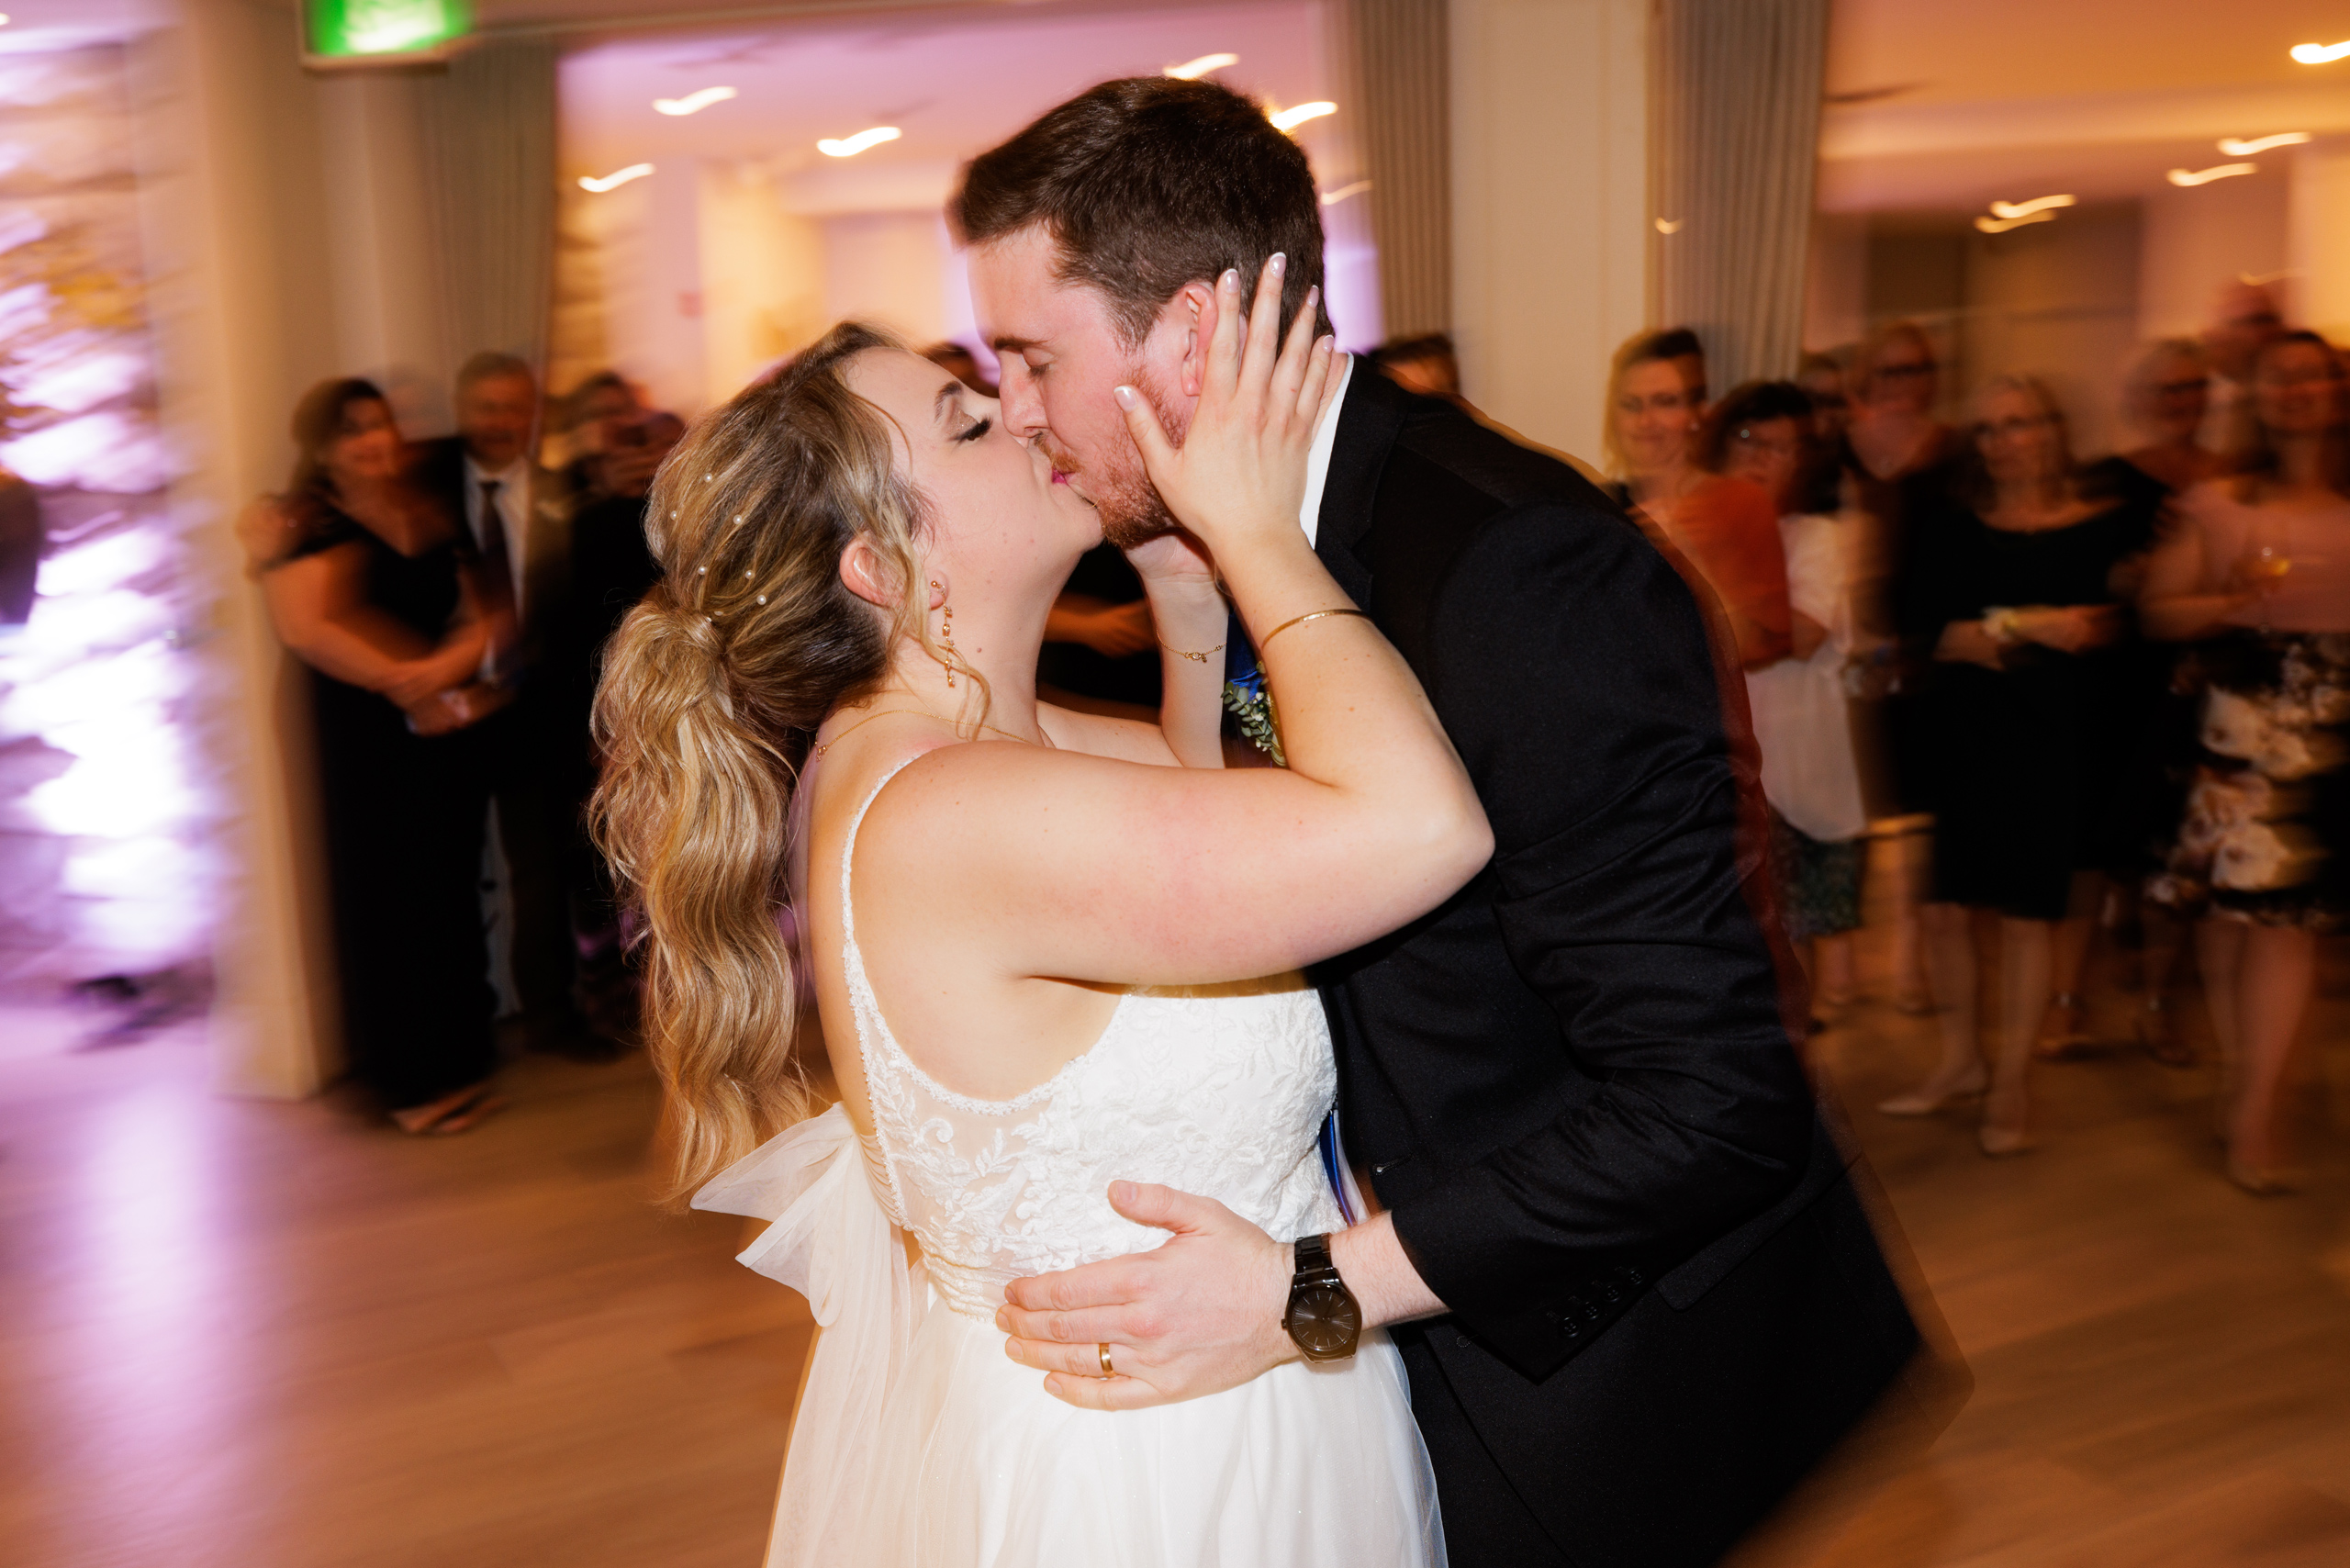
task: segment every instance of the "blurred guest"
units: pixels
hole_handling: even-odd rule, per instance
[[[2125,387],[2125,409],[2132,420],[2149,440],[2119,458],[2167,492],[2182,492],[2216,475],[2221,465],[2218,454],[2199,441],[2210,410],[2211,364],[2201,345],[2193,339],[2174,337],[2147,347],[2132,367]]]
[[[0,467],[0,626],[22,626],[28,622],[36,593],[39,563],[46,542],[39,499],[33,487],[15,473]]]
[[[1772,861],[1790,939],[1812,980],[1816,1004],[1833,1009],[1850,1002],[1855,983],[1851,933],[1859,928],[1867,823],[1849,721],[1844,669],[1852,646],[1847,521],[1836,513],[1832,470],[1824,496],[1820,481],[1828,465],[1813,434],[1811,398],[1793,382],[1750,383],[1730,392],[1709,415],[1699,447],[1707,468],[1761,487],[1775,504],[1785,552],[1791,637],[1790,656],[1747,673],[1748,694],[1772,828]]]
[[[2184,931],[2166,904],[2141,896],[2149,879],[2164,870],[2153,851],[2170,843],[2184,810],[2186,783],[2199,748],[2199,697],[2175,690],[2176,645],[2133,637],[2115,655],[2124,677],[2113,717],[2124,735],[2121,788],[2111,803],[2123,852],[2111,871],[2117,890],[2129,901],[2121,928],[2137,930],[2137,1008],[2132,1025],[2138,1043],[2168,1066],[2192,1066],[2196,1054],[2172,1025],[2168,984],[2184,943]],[[2156,509],[2216,473],[2221,460],[2198,440],[2206,420],[2210,371],[2203,346],[2194,339],[2176,338],[2150,344],[2131,366],[2125,385],[2125,409],[2147,442],[2084,472],[2083,486]],[[2069,923],[2058,930],[2052,980],[2055,993],[2039,1048],[2043,1058],[2065,1056],[2092,1043],[2082,1029],[2081,979],[2089,942]],[[2121,584],[2125,599],[2137,599],[2143,584]]]
[[[1929,805],[1935,817],[1932,901],[1925,913],[1930,974],[1940,1012],[1942,1059],[1920,1088],[1881,1103],[1888,1114],[1925,1115],[1954,1101],[1988,1093],[1977,1140],[1986,1155],[2013,1154],[2028,1148],[2028,1067],[2049,1000],[2053,929],[2093,896],[2091,873],[2109,855],[2096,810],[2109,796],[2111,750],[2100,711],[2113,678],[2098,655],[2119,642],[2124,629],[2113,586],[2118,566],[2149,542],[2152,520],[2143,509],[2082,492],[2059,406],[2037,381],[2000,376],[1975,399],[1975,468],[1944,520],[1917,531],[1907,584],[1913,623],[1932,629],[1932,663],[1926,699],[1935,745]],[[2000,994],[1995,1054],[1986,1073],[1978,1036],[1975,912],[1998,916]]]
[[[1963,438],[1936,417],[1940,367],[1930,340],[1916,323],[1899,319],[1879,327],[1860,345],[1847,389],[1852,398],[1841,464],[1864,523],[1854,608],[1863,639],[1889,652],[1860,706],[1865,730],[1883,738],[1872,753],[1884,764],[1878,793],[1885,814],[1905,816],[1925,812],[1931,736],[1925,733],[1915,694],[1932,653],[1933,630],[1902,625],[1896,606],[1903,600],[1902,584],[1916,532],[1943,514],[1950,487],[1967,450]],[[1916,1015],[1933,1011],[1924,969],[1919,911],[1923,873],[1905,840],[1893,885],[1895,1006]]]
[[[1650,340],[1649,353],[1673,362],[1683,375],[1693,417],[1702,420],[1709,406],[1709,381],[1706,355],[1699,336],[1689,327],[1675,327],[1656,331]]]
[[[1692,460],[1701,393],[1689,380],[1685,356],[1674,353],[1685,331],[1638,335],[1618,348],[1607,391],[1609,458],[1622,480],[1617,498],[1669,543],[1724,610],[1739,662],[1751,670],[1785,657],[1791,646],[1786,577],[1775,508],[1770,494],[1753,483],[1708,472]]]
[[[271,617],[284,644],[311,668],[312,708],[345,1046],[355,1076],[375,1092],[397,1126],[410,1134],[462,1132],[498,1107],[490,1095],[492,998],[477,887],[488,783],[475,725],[502,700],[476,673],[508,609],[483,576],[474,546],[450,516],[402,481],[403,451],[386,400],[373,384],[356,379],[326,382],[304,397],[292,424],[299,456],[285,495],[261,503],[240,527],[257,557]]]
[[[1389,340],[1369,356],[1372,366],[1400,386],[1417,394],[1442,398],[1460,407],[1467,407],[1461,394],[1460,368],[1454,346],[1448,334],[1435,333]]]
[[[569,768],[561,796],[570,922],[577,939],[580,1001],[592,1028],[615,1038],[633,1032],[636,992],[624,951],[620,913],[608,869],[588,836],[584,812],[598,775],[590,717],[604,647],[622,618],[661,576],[646,539],[646,498],[658,467],[685,434],[685,424],[674,414],[655,411],[623,421],[613,433],[601,464],[610,494],[575,513],[570,540],[570,588],[565,627],[549,661],[550,697],[563,715],[554,731],[570,747],[559,762]]]
[[[1850,401],[1846,390],[1846,359],[1838,353],[1806,352],[1801,357],[1796,380],[1811,402],[1813,439],[1828,451],[1841,451],[1849,421]]]
[[[2267,287],[2239,278],[2222,285],[2217,293],[2213,319],[2202,336],[2212,374],[2204,443],[2221,451],[2227,451],[2235,431],[2237,410],[2244,398],[2255,359],[2266,344],[2286,330],[2273,294]]]
[[[2233,476],[2196,487],[2177,503],[2178,528],[2157,553],[2147,573],[2142,615],[2149,634],[2189,643],[2204,685],[2199,759],[2163,890],[2184,911],[2202,910],[2198,946],[2214,1029],[2228,1067],[2221,1110],[2231,1178],[2255,1193],[2288,1190],[2283,1103],[2297,1038],[2313,991],[2317,936],[2350,916],[2350,417],[2345,416],[2343,364],[2317,334],[2292,330],[2272,339],[2252,356],[2232,453]]]
[[[1138,577],[1121,550],[1105,543],[1082,555],[1049,613],[1038,672],[1039,682],[1059,694],[1080,700],[1077,706],[1155,710],[1161,700],[1161,673],[1156,629]]]
[[[991,398],[998,396],[998,386],[985,379],[974,353],[967,346],[950,340],[938,342],[922,351],[923,357],[944,369],[971,389]]]
[[[552,465],[562,470],[568,490],[582,505],[607,493],[600,460],[618,431],[644,412],[637,392],[617,371],[607,369],[591,374],[560,401],[564,427],[561,437],[562,457]]]
[[[568,774],[559,760],[576,749],[576,736],[565,731],[572,718],[539,679],[550,646],[565,624],[571,496],[563,479],[529,456],[540,410],[536,379],[528,365],[513,355],[487,352],[473,355],[459,371],[456,386],[457,434],[424,445],[417,470],[418,483],[461,521],[479,551],[486,591],[513,609],[514,638],[490,649],[483,672],[515,699],[485,731],[499,841],[509,877],[511,970],[528,1047],[590,1058],[610,1053],[610,1045],[588,1028],[573,994],[577,949],[567,914],[563,847],[569,835]]]

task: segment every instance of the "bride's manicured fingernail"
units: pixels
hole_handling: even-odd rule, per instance
[[[1219,280],[1219,288],[1227,291],[1237,291],[1239,275],[1237,268],[1227,268]]]
[[[1285,276],[1286,263],[1285,253],[1276,252],[1269,259],[1268,269],[1274,277]]]
[[[1319,300],[1319,285],[1310,286],[1304,303],[1305,308],[1310,310]]]
[[[1133,386],[1121,385],[1113,388],[1113,397],[1123,409],[1131,409],[1136,405],[1136,394]]]

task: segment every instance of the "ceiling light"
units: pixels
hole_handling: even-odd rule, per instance
[[[1239,56],[1226,51],[1203,55],[1184,63],[1165,67],[1161,74],[1170,78],[1192,80],[1239,63]]]
[[[1337,113],[1337,105],[1328,101],[1315,101],[1269,115],[1271,124],[1285,133],[1292,133],[1298,126],[1313,119]]]
[[[2003,233],[2018,227],[2044,222],[2053,221],[2055,215],[2053,210],[2040,209],[2011,218],[1977,217],[1975,220],[1975,228],[1986,234]]]
[[[1320,196],[1320,205],[1326,208],[1334,207],[1372,188],[1372,182],[1368,179],[1354,182]]]
[[[0,13],[0,26],[7,26],[11,19],[7,14],[4,13]]]
[[[2055,208],[2068,207],[2076,204],[2076,196],[2069,194],[2047,196],[2020,203],[2011,203],[1997,200],[1989,202],[1989,210],[1997,218],[2016,220]]]
[[[1684,227],[1685,220],[1671,220],[1657,217],[1653,221],[1653,227],[1659,234],[1668,236],[1675,234]]]
[[[2294,46],[2290,51],[2291,58],[2300,63],[2313,65],[2330,62],[2350,55],[2350,39],[2330,45],[2304,44]]]
[[[902,133],[899,128],[889,126],[869,128],[845,139],[821,139],[817,144],[818,150],[826,155],[838,158],[851,157],[876,145],[900,139]]]
[[[2167,172],[2166,179],[2174,185],[2183,187],[2199,186],[2217,180],[2255,174],[2258,166],[2249,161],[2219,165],[2195,172],[2175,168]]]
[[[733,86],[720,85],[704,88],[679,98],[656,98],[652,105],[657,112],[673,117],[689,116],[715,104],[732,99],[739,95]]]
[[[576,182],[582,189],[594,193],[601,194],[635,180],[653,174],[655,166],[650,162],[640,162],[624,167],[600,178],[583,176]]]
[[[2247,140],[2222,138],[2217,143],[2218,150],[2232,157],[2248,157],[2280,147],[2303,144],[2313,140],[2311,133],[2304,131],[2293,131],[2275,134],[2258,139]]]

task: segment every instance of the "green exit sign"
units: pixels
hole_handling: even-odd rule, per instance
[[[427,62],[442,59],[465,38],[472,25],[468,0],[304,0],[304,62],[314,68]]]

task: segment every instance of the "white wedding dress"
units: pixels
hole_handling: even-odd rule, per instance
[[[806,1294],[819,1327],[795,1418],[767,1562],[772,1568],[1381,1568],[1443,1563],[1434,1486],[1398,1354],[1383,1334],[1367,1332],[1354,1359],[1322,1366],[1288,1362],[1240,1387],[1183,1403],[1118,1414],[1079,1410],[1048,1395],[1040,1372],[1010,1361],[992,1318],[1008,1281],[1158,1247],[1166,1234],[1122,1219],[1105,1199],[1113,1179],[1160,1182],[1216,1199],[1283,1240],[1341,1224],[1315,1143],[1336,1089],[1331,1047],[1318,999],[1298,980],[1201,991],[1134,991],[1124,996],[1097,1044],[1046,1082],[1009,1102],[977,1101],[939,1086],[911,1061],[884,1023],[856,944],[848,875],[857,829],[886,778],[853,818],[841,865],[844,963],[876,1135],[861,1138],[839,1105],[782,1134],[703,1187],[694,1206],[773,1221],[740,1261]],[[922,1261],[910,1264],[900,1226],[919,1240]]]

